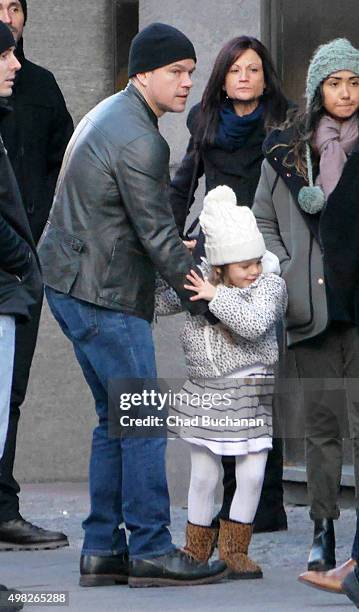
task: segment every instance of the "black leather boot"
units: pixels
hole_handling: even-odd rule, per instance
[[[130,561],[130,568],[128,584],[132,587],[186,586],[207,584],[218,582],[221,578],[226,577],[228,571],[226,564],[222,561],[215,561],[211,563],[197,561],[190,555],[179,549],[175,549],[169,553],[149,559],[134,559]]]
[[[107,586],[118,584],[127,584],[128,580],[129,566],[129,560],[127,551],[120,554],[111,556],[81,555],[80,564],[80,579],[79,584],[84,587]]]
[[[334,520],[325,518],[323,519],[318,519],[314,521],[314,535],[312,547],[308,559],[308,570],[313,571],[327,571],[332,569],[336,566],[335,551],[335,537],[333,521]]]
[[[60,532],[49,531],[39,527],[25,520],[20,515],[19,518],[7,521],[0,522],[0,551],[13,550],[21,551],[24,550],[43,550],[60,548],[69,545],[68,539],[66,535]]]

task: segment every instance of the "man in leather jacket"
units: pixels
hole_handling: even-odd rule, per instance
[[[4,449],[8,424],[15,343],[15,321],[28,320],[31,313],[31,307],[42,293],[42,281],[35,247],[15,177],[3,142],[0,136],[0,182],[1,186],[0,197],[0,459]],[[8,27],[0,20],[0,101],[11,94],[16,72],[21,67],[14,54],[15,40]],[[3,100],[0,104],[0,122],[9,111]],[[4,585],[0,585],[1,597],[8,597],[15,592],[7,589]],[[13,609],[21,609],[16,605]]]
[[[73,124],[60,90],[53,75],[47,70],[27,60],[24,55],[22,34],[27,15],[27,0],[0,0],[0,18],[9,26],[17,43],[15,54],[21,65],[15,81],[10,104],[13,110],[2,120],[1,133],[18,183],[34,242],[38,242],[49,214],[57,178],[65,149],[73,131]],[[69,545],[65,534],[45,530],[23,519],[19,511],[19,486],[13,475],[18,423],[21,405],[25,399],[31,364],[36,344],[42,304],[42,294],[33,306],[30,320],[16,323],[16,338],[14,371],[11,395],[9,424],[4,454],[0,464],[0,547],[9,550],[52,548]]]
[[[77,359],[94,396],[99,423],[94,432],[90,464],[91,512],[83,524],[85,535],[80,566],[81,586],[94,586],[128,582],[132,586],[180,585],[212,582],[222,576],[226,568],[222,562],[201,563],[173,546],[168,528],[170,520],[165,464],[166,441],[161,431],[128,435],[108,437],[108,406],[112,380],[120,380],[124,391],[132,393],[131,379],[137,379],[136,390],[144,388],[146,379],[156,379],[156,368],[151,328],[154,306],[155,274],[157,270],[179,295],[185,308],[194,314],[207,313],[207,303],[191,301],[189,292],[184,289],[186,276],[195,264],[179,236],[168,199],[169,173],[169,147],[158,131],[158,118],[166,112],[183,112],[192,83],[191,75],[195,67],[196,57],[193,45],[183,33],[166,24],[152,24],[139,33],[132,42],[129,61],[130,82],[125,90],[103,101],[85,116],[76,129],[66,151],[49,220],[39,247],[49,305],[64,333],[72,342]],[[128,547],[124,530],[118,527],[124,522],[130,532]],[[138,409],[145,412],[145,401]],[[155,414],[156,407],[152,406],[149,413]]]

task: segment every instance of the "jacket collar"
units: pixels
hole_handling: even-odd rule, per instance
[[[157,129],[158,127],[158,118],[148,104],[141,92],[137,89],[133,83],[129,82],[125,90],[128,95],[135,98],[139,101],[146,111],[151,121]]]
[[[296,169],[292,166],[288,167],[288,163],[285,161],[291,161],[289,152],[291,143],[293,139],[293,128],[289,128],[285,130],[276,129],[265,139],[263,146],[263,152],[266,158],[275,171],[278,173],[287,185],[291,192],[296,195],[296,200],[299,191],[302,187],[308,185],[308,183],[302,176],[297,173]]]

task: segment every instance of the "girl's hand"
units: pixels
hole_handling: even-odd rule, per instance
[[[194,270],[191,270],[190,274],[186,275],[187,280],[192,284],[189,285],[185,283],[184,288],[194,292],[198,294],[190,298],[191,301],[197,301],[203,299],[209,301],[213,299],[216,293],[216,287],[214,286],[207,280],[202,279]]]
[[[188,248],[190,252],[192,252],[196,246],[197,242],[198,241],[194,239],[192,240],[183,240],[183,244]]]

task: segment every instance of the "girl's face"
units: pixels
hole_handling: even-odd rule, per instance
[[[223,88],[227,95],[234,103],[235,101],[247,103],[257,101],[263,93],[265,86],[263,66],[260,56],[252,49],[247,49],[241,56],[236,59],[234,63],[230,68],[225,78]]]
[[[331,74],[322,84],[323,106],[327,113],[339,121],[343,121],[349,118],[359,110],[359,76],[352,72],[347,70],[342,70]]]
[[[231,286],[241,288],[249,287],[258,277],[262,272],[263,268],[261,258],[227,264],[225,265],[224,280],[225,284]]]

